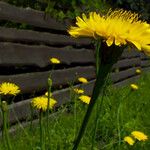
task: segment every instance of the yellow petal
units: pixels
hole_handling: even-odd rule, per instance
[[[138,50],[141,50],[141,44],[137,43],[139,42],[133,41],[131,42],[135,45]]]
[[[107,46],[111,46],[113,43],[113,38],[111,37],[109,37],[106,42],[107,44]]]

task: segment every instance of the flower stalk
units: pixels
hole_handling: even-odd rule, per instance
[[[6,101],[2,101],[1,106],[2,110],[3,122],[2,137],[3,135],[4,146],[7,147],[8,150],[12,150],[12,146],[10,140],[8,130],[8,109],[7,102]]]
[[[48,79],[48,97],[47,108],[46,117],[47,121],[47,125],[46,129],[47,129],[48,140],[50,140],[49,129],[49,117],[50,111],[49,107],[50,103],[50,95],[51,93],[52,81],[50,77]]]
[[[44,111],[40,110],[40,114],[38,115],[40,115],[39,119],[40,129],[40,144],[41,150],[45,150],[44,136],[44,131],[43,118],[43,112]]]
[[[101,58],[99,59],[101,60],[99,66],[98,72],[97,74],[97,78],[94,87],[90,102],[89,106],[88,107],[87,111],[85,115],[77,137],[75,141],[74,146],[72,150],[77,150],[77,149],[82,138],[86,128],[91,115],[94,107],[101,92],[102,92],[107,76],[111,70],[113,66],[117,61],[118,59],[121,55],[123,51],[123,47],[118,47],[116,51],[115,49],[117,48],[113,45],[111,47],[107,47],[103,42],[102,48],[103,48],[100,52],[99,50]]]

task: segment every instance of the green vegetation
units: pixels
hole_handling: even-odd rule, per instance
[[[99,106],[99,102],[98,102],[91,117],[85,134],[79,147],[79,150],[86,150],[91,149],[93,142],[93,150],[102,150],[100,149],[109,150],[131,150],[149,150],[150,144],[149,140],[150,134],[150,124],[149,120],[150,114],[150,108],[149,110],[150,103],[149,99],[150,95],[149,88],[150,90],[150,80],[149,73],[145,74],[141,76],[141,77],[137,83],[140,89],[132,91],[130,85],[120,88],[114,88],[110,87],[104,90],[104,97],[100,97],[99,96],[99,101],[103,98],[103,108],[101,112]],[[58,150],[68,150],[72,148],[74,137],[76,136],[81,124],[81,122],[86,111],[88,105],[79,100],[77,95],[72,95],[73,97],[72,102],[66,105],[61,107],[57,112],[51,115],[50,119],[49,134],[50,132],[49,141],[46,137],[45,142],[47,149]],[[14,150],[29,150],[33,149],[36,150],[40,149],[40,145],[39,128],[38,123],[28,127],[23,130],[18,126],[18,131],[16,135],[11,136],[11,140],[12,146]],[[140,131],[144,133],[148,136],[148,140],[144,141],[137,141],[132,147],[127,143],[123,141],[124,137],[130,135],[132,131]],[[0,148],[2,150],[7,150],[3,146],[2,140],[1,139]],[[95,127],[97,128],[94,136]],[[97,127],[95,126],[95,125],[97,121]],[[45,122],[46,125],[46,119]]]

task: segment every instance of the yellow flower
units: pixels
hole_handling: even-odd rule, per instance
[[[45,92],[45,96],[49,97],[48,96],[48,92]],[[50,98],[52,95],[52,93],[50,93]]]
[[[33,107],[35,107],[37,109],[45,111],[47,110],[48,102],[48,98],[43,96],[39,97],[37,97],[32,99],[31,103]],[[51,98],[50,97],[49,109],[52,109],[57,102],[57,101]]]
[[[87,78],[82,77],[78,78],[78,81],[84,83],[88,83],[88,80],[86,79]]]
[[[116,11],[109,10],[107,14],[106,15],[102,15],[95,12],[90,12],[88,16],[86,16],[83,12],[82,17],[82,18],[78,16],[77,18],[76,16],[76,25],[78,26],[71,26],[69,30],[68,31],[71,36],[76,37],[81,36],[94,37],[96,40],[98,37],[102,37],[106,42],[108,46],[111,46],[113,43],[118,46],[127,44],[128,43],[134,45],[139,51],[143,50],[146,54],[150,55],[150,25],[146,22],[139,20],[138,14],[128,11],[121,9],[119,10],[114,10]]]
[[[126,136],[125,138],[124,136],[124,141],[128,143],[129,145],[133,145],[135,142],[130,136]]]
[[[51,58],[50,61],[51,63],[56,64],[60,64],[60,60],[56,58]]]
[[[140,69],[136,69],[136,73],[139,74],[141,74],[141,70]]]
[[[130,86],[132,90],[138,90],[140,88],[135,84],[131,84]]]
[[[16,94],[20,93],[20,88],[16,85],[13,83],[5,82],[1,84],[0,87],[0,94],[7,95],[18,95]]]
[[[140,141],[144,141],[148,139],[147,134],[146,136],[143,132],[137,131],[133,131],[131,134],[133,137]]]
[[[81,101],[87,104],[89,104],[91,99],[92,98],[86,95],[81,95],[79,98]]]
[[[84,92],[84,90],[82,89],[74,88],[74,92],[78,94],[83,94]]]

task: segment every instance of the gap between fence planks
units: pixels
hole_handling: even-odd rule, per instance
[[[26,23],[30,25],[32,25],[38,27],[51,29],[63,31],[66,30],[65,24],[64,26],[63,23],[60,23],[54,19],[48,14],[45,19],[45,13],[41,11],[36,10],[29,8],[20,8],[9,4],[1,1],[0,4],[0,20],[6,20],[13,21],[19,23]]]

